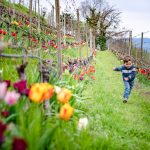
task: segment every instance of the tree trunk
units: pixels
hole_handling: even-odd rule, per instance
[[[92,45],[93,47],[92,43],[93,39],[92,41],[92,29],[90,27],[90,55],[91,57],[93,52],[93,48]]]

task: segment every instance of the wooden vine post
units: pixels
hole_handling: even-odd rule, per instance
[[[132,44],[132,31],[129,31],[129,50],[128,55],[131,56]]]
[[[88,33],[87,35],[88,31],[88,27],[87,23],[85,23],[85,27],[86,37],[86,55],[88,61]]]
[[[29,40],[29,48],[31,45],[31,37],[32,23],[32,0],[30,0],[29,9],[30,20],[29,29],[29,38],[28,36]]]
[[[60,24],[60,5],[59,0],[55,0],[56,15],[56,24],[57,34],[57,38],[58,52],[58,73],[60,80],[62,76],[62,56],[61,43],[61,39]]]
[[[141,61],[143,58],[143,31],[141,34]]]
[[[93,52],[92,47],[92,40],[93,42],[92,37],[93,37],[92,34],[92,28],[90,28],[90,55],[91,57]]]
[[[80,47],[81,42],[80,31],[80,26],[79,13],[79,9],[77,9],[77,36],[79,47],[78,45],[79,51],[79,56],[80,60],[82,59],[81,56],[82,58],[81,53],[81,45]]]

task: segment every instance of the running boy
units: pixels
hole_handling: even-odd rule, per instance
[[[123,80],[125,88],[124,90],[123,99],[123,103],[126,103],[127,102],[132,89],[134,84],[134,80],[136,76],[136,69],[134,65],[133,64],[132,60],[130,56],[125,56],[123,60],[124,63],[125,64],[119,67],[114,68],[113,70],[116,71],[121,71],[122,73]]]

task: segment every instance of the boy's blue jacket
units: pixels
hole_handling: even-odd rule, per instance
[[[123,81],[125,77],[128,77],[130,79],[127,81],[133,81],[135,79],[136,75],[136,69],[134,65],[133,64],[130,68],[126,68],[123,64],[123,66],[117,67],[113,70],[116,71],[121,71],[122,73],[123,79]]]

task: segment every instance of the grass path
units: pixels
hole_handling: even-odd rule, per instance
[[[81,105],[90,121],[90,135],[93,135],[94,139],[93,142],[99,144],[99,148],[97,145],[94,149],[137,149],[146,150],[150,149],[150,98],[144,97],[138,92],[134,86],[134,88],[128,103],[124,104],[122,101],[122,95],[124,87],[123,86],[122,78],[120,73],[112,71],[112,68],[120,65],[120,60],[119,62],[115,56],[111,52],[107,51],[105,52],[99,52],[97,56],[96,67],[96,75],[95,73],[96,80],[92,84],[88,84],[84,93],[86,96],[90,96],[92,98],[82,105]],[[149,86],[147,89],[150,90]]]

